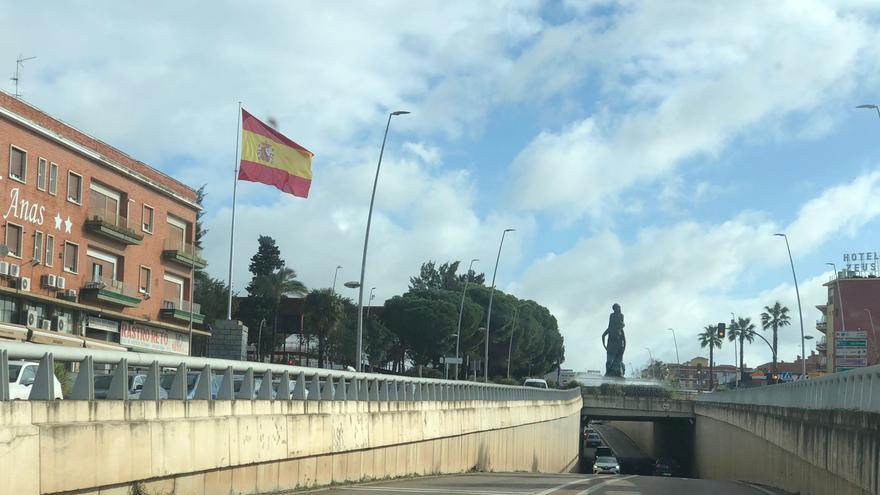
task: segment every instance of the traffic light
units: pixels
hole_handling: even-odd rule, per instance
[[[722,339],[724,339],[726,335],[726,327],[725,323],[722,322],[717,324],[717,336]]]

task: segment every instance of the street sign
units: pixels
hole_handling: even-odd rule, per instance
[[[834,361],[837,366],[848,367],[863,367],[867,366],[867,358],[839,358]]]
[[[867,340],[839,340],[835,342],[835,347],[867,347]]]
[[[853,369],[855,368],[843,367],[836,367],[836,372],[841,372],[848,371]]]
[[[845,347],[836,349],[835,355],[841,357],[862,357],[867,356],[867,347]]]
[[[784,382],[788,382],[793,381],[792,375],[789,371],[784,373],[780,374],[780,380]]]
[[[867,335],[865,331],[847,331],[845,332],[841,331],[839,332],[835,332],[835,339],[865,339]]]
[[[461,365],[463,362],[463,358],[459,357],[458,358],[454,357],[440,357],[440,362],[444,364],[457,364]]]

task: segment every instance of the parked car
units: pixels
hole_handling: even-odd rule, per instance
[[[547,389],[549,388],[546,380],[532,378],[528,378],[524,381],[523,386],[536,388]]]
[[[146,375],[142,373],[132,373],[128,375],[127,392],[127,398],[130,400],[138,400],[146,380]],[[112,374],[96,374],[94,378],[94,383],[95,399],[100,400],[107,399],[113,376]],[[159,399],[167,399],[168,393],[162,388],[160,382]]]
[[[593,432],[587,435],[586,445],[588,448],[592,448],[599,447],[602,443],[601,439],[598,433]]]
[[[197,371],[187,372],[187,400],[193,400],[196,389],[201,379],[202,373]],[[160,388],[164,389],[169,395],[176,373],[165,373],[160,376]],[[211,395],[212,399],[216,399],[223,376],[212,374],[211,381]]]
[[[673,458],[661,457],[656,460],[654,467],[654,476],[664,476],[668,477],[679,476],[681,471],[680,466]]]
[[[10,399],[14,400],[28,400],[31,390],[37,374],[39,363],[20,360],[18,361],[8,361]],[[54,399],[63,399],[63,394],[61,385],[58,379],[53,374],[54,386]]]
[[[594,474],[620,474],[620,467],[616,458],[611,456],[599,456],[595,461],[593,469]]]

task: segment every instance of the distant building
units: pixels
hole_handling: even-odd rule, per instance
[[[696,357],[680,365],[673,363],[666,363],[667,371],[667,380],[674,383],[678,383],[680,388],[688,390],[708,390],[709,386],[709,359],[702,357]],[[738,368],[732,365],[716,364],[713,369],[714,377],[714,382],[716,386],[725,386],[736,381],[736,377]],[[650,378],[650,370],[647,370],[647,376],[645,376],[646,370],[642,372],[644,378]]]
[[[825,335],[816,343],[816,348],[819,353],[820,371],[833,373],[880,363],[880,337],[875,317],[880,317],[880,279],[869,268],[877,263],[875,253],[854,253],[845,256],[846,260],[866,254],[869,262],[866,269],[858,272],[849,269],[840,271],[836,278],[824,284],[828,294],[826,303],[815,306],[822,313],[816,324],[817,330]],[[844,310],[840,311],[841,304]]]

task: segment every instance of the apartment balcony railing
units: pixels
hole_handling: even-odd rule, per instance
[[[115,305],[130,307],[135,307],[139,305],[142,299],[138,296],[132,288],[120,281],[115,280],[109,277],[94,277],[85,283],[80,292],[81,299],[93,299],[97,301]]]
[[[199,303],[191,303],[188,301],[181,301],[163,300],[163,306],[160,312],[160,316],[164,319],[171,319],[186,322],[192,321],[194,323],[203,323],[205,316],[200,313],[201,308]]]
[[[166,239],[164,244],[163,255],[164,258],[175,262],[192,269],[203,269],[208,265],[202,256],[202,250],[192,244],[168,239]]]
[[[827,320],[823,319],[817,320],[816,323],[816,327],[818,331],[825,333],[827,329]]]
[[[114,211],[92,206],[89,210],[87,219],[85,223],[86,230],[92,233],[104,236],[121,243],[129,245],[137,245],[142,242],[143,236],[139,234],[132,228],[129,225],[128,219],[118,214]]]

